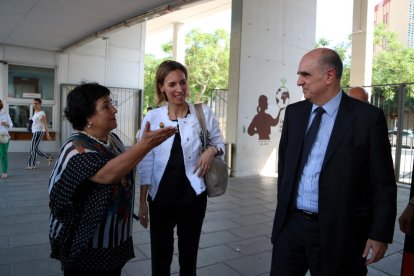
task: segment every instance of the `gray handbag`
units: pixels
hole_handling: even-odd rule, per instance
[[[209,171],[204,175],[204,181],[206,185],[207,189],[207,193],[208,197],[216,197],[221,195],[225,193],[227,187],[229,176],[229,168],[221,158],[216,155],[211,162]],[[211,143],[208,130],[206,128],[205,118],[204,114],[202,110],[202,104],[195,104],[195,108],[196,112],[201,128],[200,138],[202,143],[202,152],[209,147],[207,146],[216,146]]]

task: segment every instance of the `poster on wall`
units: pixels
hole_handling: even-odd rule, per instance
[[[268,109],[269,101],[268,97],[265,95],[260,95],[258,99],[258,104],[256,108],[257,113],[252,119],[248,127],[247,131],[248,135],[253,136],[257,135],[259,141],[263,144],[270,140],[270,135],[272,132],[272,128],[276,127],[280,122],[281,112],[286,108],[289,103],[290,99],[290,95],[288,90],[285,85],[287,80],[284,77],[281,81],[281,86],[277,90],[275,94],[271,96],[271,99],[275,99],[278,110],[275,117],[265,111]]]

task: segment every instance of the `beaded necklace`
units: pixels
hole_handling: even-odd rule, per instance
[[[113,147],[112,142],[109,135],[107,137],[107,142],[104,142],[93,136],[89,134],[85,131],[80,131],[80,133],[82,133],[89,137],[90,138],[94,140],[100,144],[108,148],[112,148]]]

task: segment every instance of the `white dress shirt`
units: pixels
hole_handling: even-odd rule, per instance
[[[308,211],[318,213],[319,178],[326,151],[338,111],[342,95],[341,90],[337,95],[326,104],[322,106],[325,112],[322,116],[318,132],[306,163],[303,169],[298,186],[298,192],[296,200],[296,207],[299,209]],[[312,107],[312,111],[308,123],[308,129],[315,116],[315,110],[318,106],[314,104]]]

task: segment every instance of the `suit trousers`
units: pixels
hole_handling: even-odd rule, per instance
[[[367,274],[367,269],[365,265],[365,260],[361,255],[355,256],[355,260],[349,262],[353,264],[346,268],[343,268],[339,271],[332,269],[324,256],[320,238],[319,223],[318,219],[313,219],[298,213],[293,212],[288,216],[287,221],[273,246],[271,270],[270,276],[302,276],[306,274],[309,269],[311,276],[351,275],[355,276]]]
[[[150,222],[151,251],[152,273],[153,276],[169,276],[174,249],[174,228],[177,227],[178,247],[180,271],[179,276],[196,276],[197,256],[199,243],[203,221],[205,216],[207,201],[206,193],[205,192],[195,198],[191,203],[171,205],[163,205],[159,204],[155,201],[149,200]]]

